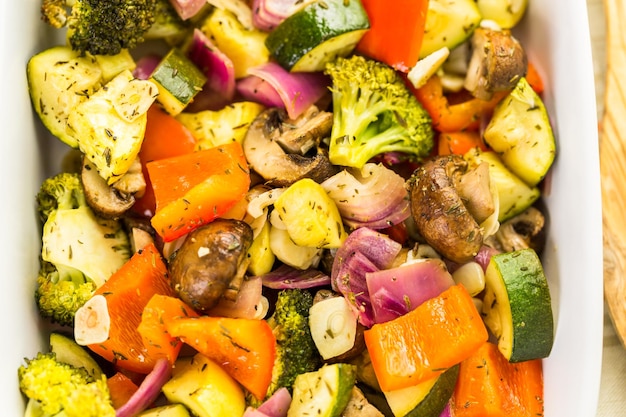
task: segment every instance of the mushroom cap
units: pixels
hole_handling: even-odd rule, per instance
[[[271,108],[261,113],[253,122],[249,128],[243,142],[244,152],[251,168],[269,184],[279,187],[288,186],[303,178],[310,178],[317,182],[321,182],[337,172],[337,168],[332,165],[325,151],[316,145],[329,134],[332,124],[332,114],[327,112],[320,112],[314,105],[296,120],[289,120],[283,109]]]

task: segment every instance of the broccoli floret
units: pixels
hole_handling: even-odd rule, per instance
[[[307,290],[291,289],[279,291],[275,306],[275,310],[267,321],[272,328],[277,341],[276,356],[272,376],[272,381],[268,390],[268,396],[281,387],[287,387],[290,391],[297,375],[316,370],[321,364],[321,358],[312,338],[309,326],[309,310],[313,304],[313,296]]]
[[[46,416],[53,416],[60,413],[68,417],[102,417],[115,416],[115,410],[111,401],[105,374],[99,379],[94,379],[85,368],[77,368],[57,360],[54,353],[40,353],[34,358],[25,360],[25,364],[19,367],[18,372],[19,386],[22,393],[31,400],[37,401],[40,409]]]
[[[67,26],[68,30],[67,34],[69,42],[73,49],[83,53],[88,52],[94,55],[116,55],[123,49],[131,49],[144,41],[144,36],[155,20],[156,0],[109,0],[105,1],[95,0],[43,0],[41,9],[42,13],[42,19],[56,28]]]
[[[155,39],[163,39],[171,45],[175,45],[182,41],[189,33],[193,28],[189,20],[183,20],[178,13],[169,0],[156,0],[155,13],[155,18],[154,22],[144,35],[146,40]]]
[[[416,160],[428,156],[433,146],[433,130],[430,116],[406,86],[400,75],[386,64],[355,55],[348,58],[339,58],[327,64],[325,72],[331,77],[332,84],[333,124],[329,147],[329,158],[333,164],[360,168],[373,157],[386,152],[401,152]]]
[[[87,205],[80,177],[76,174],[72,173],[61,173],[43,181],[37,195],[37,208],[41,222],[45,223],[52,212],[58,209],[63,210],[75,209]]]
[[[97,288],[130,257],[130,242],[121,222],[98,218],[87,204],[79,174],[75,173],[62,173],[48,178],[42,183],[37,198],[39,216],[43,223],[42,232],[42,248],[35,297],[41,316],[61,325],[72,325],[76,311],[89,300]]]

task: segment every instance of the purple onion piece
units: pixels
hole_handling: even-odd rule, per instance
[[[331,281],[330,277],[326,274],[316,269],[312,268],[305,270],[300,270],[284,264],[274,270],[261,276],[262,281],[264,286],[273,289],[287,289],[292,288],[303,289],[312,288],[329,285]]]
[[[149,79],[152,74],[162,59],[162,57],[158,55],[154,54],[149,54],[140,58],[137,62],[136,68],[133,71],[133,76],[138,79],[145,80]]]
[[[253,0],[252,6],[253,14],[253,24],[259,29],[265,31],[271,31],[280,23],[307,3],[306,1],[298,0]]]
[[[270,416],[250,406],[248,406],[245,411],[242,417],[270,417]]]
[[[476,255],[474,259],[477,263],[481,265],[482,269],[486,272],[487,266],[488,266],[492,256],[501,252],[494,248],[489,246],[483,245]]]
[[[375,322],[380,323],[391,320],[414,309],[426,301],[439,295],[454,284],[453,278],[442,261],[437,259],[425,259],[420,261],[405,264],[399,267],[367,273],[366,278],[367,285],[370,296]],[[398,309],[399,304],[404,309]]]
[[[336,279],[332,281],[333,289],[344,296],[357,316],[360,323],[366,327],[371,327],[374,323],[374,317],[369,293],[365,277],[367,273],[377,271],[378,267],[366,256],[361,251],[352,251],[342,258],[341,263],[336,272]]]
[[[233,99],[235,91],[235,75],[234,66],[230,58],[220,51],[202,31],[196,28],[193,33],[193,38],[186,52],[187,56],[203,73],[208,78],[203,90],[210,90],[223,97],[229,102]]]
[[[172,5],[181,18],[184,20],[188,19],[196,15],[206,4],[206,0],[170,0]]]
[[[149,407],[157,398],[161,391],[162,386],[170,379],[172,368],[167,359],[163,358],[157,360],[153,369],[145,378],[140,385],[138,389],[125,404],[116,410],[116,417],[132,417]]]
[[[276,391],[263,403],[258,407],[258,411],[259,411],[265,414],[269,417],[286,417],[289,407],[291,403],[292,399],[291,395],[289,391],[286,387],[282,387]]]
[[[365,227],[361,227],[350,233],[343,245],[337,251],[333,265],[331,275],[331,279],[334,283],[337,279],[338,270],[348,255],[353,252],[360,252],[366,257],[379,269],[385,269],[391,266],[394,260],[402,248],[401,244],[395,241],[388,236],[375,230]]]
[[[326,192],[335,202],[346,224],[352,228],[367,227],[374,229],[383,229],[402,222],[410,216],[410,211],[407,192],[404,179],[392,170],[381,164],[368,163],[360,170],[343,170],[324,181],[322,185]]]
[[[268,62],[268,63],[248,69],[248,73],[264,80],[272,86],[280,97],[289,117],[294,120],[305,110],[322,98],[328,91],[330,80],[326,75],[320,72],[289,72],[276,63]]]
[[[236,89],[239,95],[246,100],[247,100],[259,103],[267,107],[284,107],[283,101],[272,85],[257,76],[248,76],[241,79],[236,82]]]

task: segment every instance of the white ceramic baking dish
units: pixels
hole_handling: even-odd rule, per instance
[[[532,60],[540,69],[546,84],[545,100],[554,122],[558,143],[558,156],[548,182],[546,201],[550,215],[549,233],[544,261],[552,292],[556,322],[555,344],[551,355],[545,362],[545,417],[589,417],[595,415],[600,378],[603,322],[601,206],[594,80],[585,0],[531,0],[530,9],[518,32]],[[0,83],[1,87],[0,124],[0,218],[2,234],[0,281],[0,339],[2,415],[18,417],[23,414],[24,401],[18,390],[16,371],[22,360],[45,348],[46,337],[38,320],[33,300],[34,279],[37,275],[39,238],[35,214],[34,196],[44,175],[53,172],[58,166],[58,142],[48,136],[32,112],[27,92],[25,65],[30,56],[59,38],[39,20],[40,0],[0,1]]]

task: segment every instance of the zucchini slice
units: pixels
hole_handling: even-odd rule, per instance
[[[459,365],[457,364],[438,376],[414,386],[384,393],[386,399],[394,415],[398,417],[425,417],[438,416],[443,410],[451,397],[455,387],[459,372]]]
[[[356,366],[343,363],[337,363],[329,365],[325,365],[316,371],[297,375],[293,387],[293,397],[287,416],[292,417],[312,416],[321,417],[339,417],[350,399],[352,391],[356,381]]]
[[[507,168],[497,153],[493,151],[481,151],[476,147],[463,156],[469,162],[471,167],[477,166],[482,162],[487,162],[489,166],[490,181],[494,184],[497,191],[498,211],[498,221],[503,222],[522,212],[530,206],[540,197],[541,193],[539,188],[535,186],[530,186]]]
[[[425,26],[425,31],[419,55],[421,59],[444,47],[448,48],[451,50],[465,41],[471,36],[474,30],[480,23],[482,17],[478,8],[474,0],[429,0]]]
[[[498,347],[502,354],[511,362],[518,362],[546,357],[550,354],[553,344],[554,326],[550,292],[540,259],[533,249],[523,249],[516,251],[498,254],[492,257],[486,271],[486,286],[482,312],[487,326],[498,339]]]
[[[311,3],[289,17],[276,27],[268,36],[265,43],[270,53],[282,67],[295,72],[309,72],[322,71],[327,63],[339,56],[348,56],[369,27],[369,19],[360,1],[356,0],[326,0]]]
[[[206,78],[197,66],[192,62],[177,48],[172,48],[155,69],[150,78],[158,87],[159,93],[157,100],[169,114],[176,116],[184,110],[201,90],[206,82]]]
[[[100,88],[102,81],[102,70],[95,57],[88,55],[82,56],[67,46],[56,46],[34,55],[27,64],[27,77],[30,96],[33,107],[45,126],[52,134],[71,147],[78,148],[78,141],[67,129],[69,115],[73,109]]]
[[[484,133],[485,142],[500,155],[502,160],[507,167],[531,187],[536,185],[545,177],[555,158],[556,150],[556,143],[546,107],[541,99],[534,91],[526,79],[522,77],[511,92],[496,106],[492,117]]]

